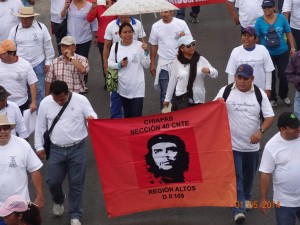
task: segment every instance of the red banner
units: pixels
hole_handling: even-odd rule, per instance
[[[89,121],[89,128],[99,172],[105,200],[108,216],[115,217],[136,212],[154,209],[176,207],[209,206],[234,206],[236,201],[236,186],[234,166],[227,112],[225,102],[216,101],[171,113],[127,119],[102,119]]]
[[[179,8],[183,8],[195,6],[211,4],[224,3],[228,0],[167,0],[171,3]],[[248,0],[250,1],[252,0]]]

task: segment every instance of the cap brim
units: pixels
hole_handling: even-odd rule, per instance
[[[13,213],[13,212],[4,208],[0,207],[0,215],[1,217],[5,217]]]
[[[240,76],[247,77],[245,78],[250,78],[251,76],[251,75],[241,72],[236,73],[235,75]]]
[[[299,127],[300,125],[300,121],[299,120],[293,124],[288,126],[289,127],[294,129]]]
[[[25,18],[39,16],[40,14],[39,13],[35,13],[32,15],[26,15],[18,13],[14,13],[13,15],[18,17]]]

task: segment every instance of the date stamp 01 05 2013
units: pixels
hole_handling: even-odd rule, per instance
[[[259,208],[261,203],[261,206],[263,208],[269,209],[274,208],[280,208],[280,202],[278,201],[279,202],[270,201],[266,201],[259,203],[261,202],[255,201],[248,201],[248,203],[246,204],[248,204],[247,208]],[[245,203],[243,202],[236,201],[235,203],[235,207],[237,208],[241,208],[243,207]]]

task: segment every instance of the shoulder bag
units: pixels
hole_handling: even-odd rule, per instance
[[[106,78],[106,82],[107,90],[108,92],[117,91],[118,85],[118,69],[108,68],[107,71]],[[120,43],[116,42],[115,47],[115,61],[117,64],[117,58],[118,44]]]
[[[61,39],[66,36],[67,36],[67,20],[68,14],[67,12],[66,16],[63,21],[59,24],[55,33],[55,35]]]

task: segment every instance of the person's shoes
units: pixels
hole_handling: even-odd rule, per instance
[[[235,223],[240,224],[242,224],[245,220],[246,219],[245,214],[240,212],[241,213],[238,213],[234,215],[234,219]]]
[[[196,17],[194,17],[190,16],[192,24],[193,23],[199,23],[199,19]]]
[[[246,211],[250,211],[253,207],[253,205],[251,201],[247,200],[245,200],[245,205]]]
[[[287,96],[286,98],[282,99],[284,104],[288,106],[292,105],[291,104],[291,102],[289,98]]]
[[[277,106],[277,101],[275,100],[270,100],[270,103],[273,108]]]
[[[71,219],[70,224],[73,225],[81,225],[81,221],[80,223],[79,219]]]
[[[65,206],[61,205],[54,203],[53,208],[53,215],[56,216],[61,216],[64,212],[64,207]]]

